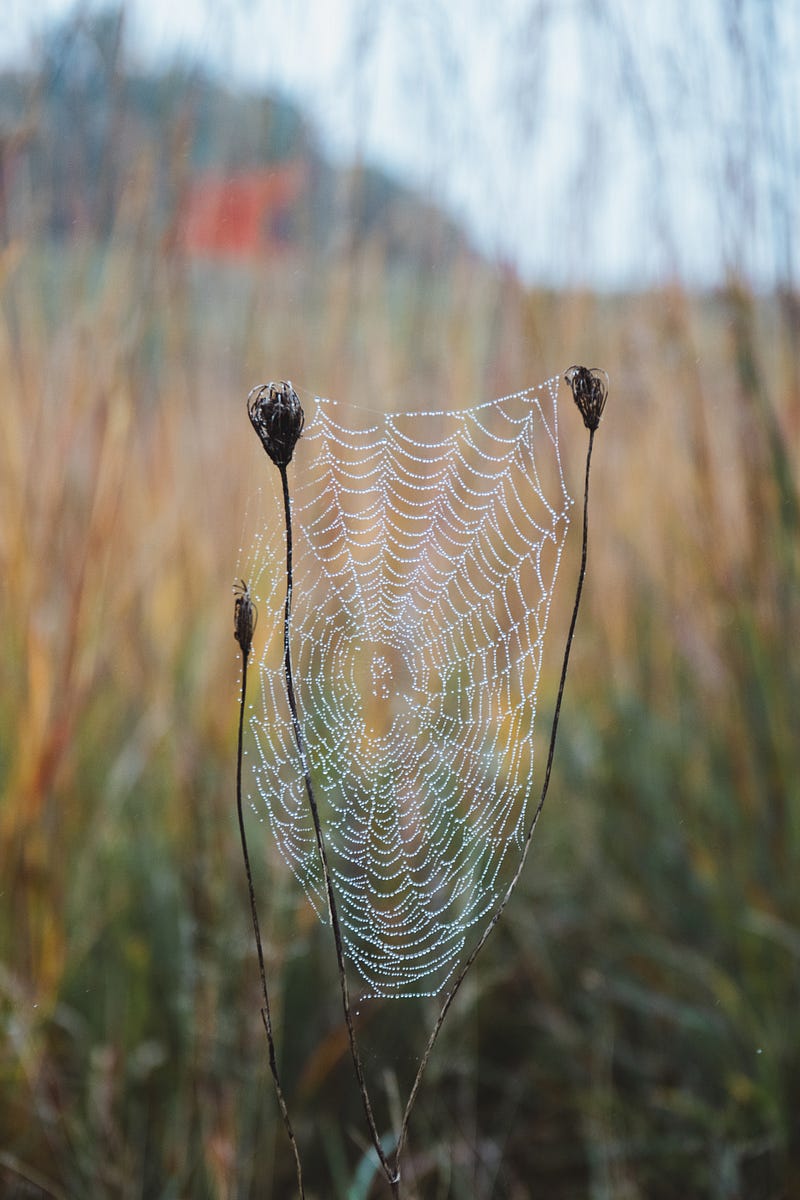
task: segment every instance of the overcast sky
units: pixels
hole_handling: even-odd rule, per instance
[[[175,56],[204,61],[225,78],[258,87],[279,87],[304,105],[331,156],[376,161],[439,200],[467,223],[481,247],[537,282],[642,287],[674,275],[703,285],[721,281],[733,269],[766,286],[776,280],[798,282],[793,230],[800,225],[800,3],[775,0],[500,0],[222,0],[128,0],[130,44],[143,60]],[[24,56],[46,20],[75,6],[72,0],[2,0],[0,58]]]

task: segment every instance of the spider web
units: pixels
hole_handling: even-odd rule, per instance
[[[521,852],[533,787],[533,734],[544,637],[571,509],[559,455],[556,377],[534,388],[461,411],[367,415],[320,398],[306,408],[306,428],[289,471],[294,532],[294,578],[291,636],[295,689],[340,915],[346,958],[362,979],[367,996],[431,995],[441,990],[459,962],[471,931],[487,920],[501,893],[503,868]],[[251,719],[256,743],[256,810],[263,802],[277,846],[323,922],[327,920],[325,891],[288,703],[282,662],[285,543],[282,502],[276,486],[273,521],[260,534],[256,547],[259,635],[266,634],[260,666],[261,696]]]

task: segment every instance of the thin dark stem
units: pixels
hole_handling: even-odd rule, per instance
[[[588,504],[590,468],[595,430],[590,430],[586,462],[583,510],[583,532],[581,561],[570,626],[567,637],[551,731],[545,774],[539,801],[529,826],[519,863],[504,895],[483,933],[463,965],[444,1001],[419,1065],[404,1113],[395,1155],[395,1166],[398,1173],[401,1156],[405,1146],[410,1118],[429,1060],[448,1011],[468,972],[499,920],[522,874],[536,827],[544,805],[549,785],[558,729],[561,706],[586,571],[588,539]]]
[[[288,701],[291,712],[292,722],[314,826],[316,842],[324,878],[329,913],[336,951],[341,996],[351,1055],[366,1117],[373,1144],[394,1196],[399,1197],[399,1174],[391,1165],[383,1149],[371,1105],[353,1023],[344,958],[343,942],[337,908],[317,804],[311,779],[307,753],[299,719],[293,680],[290,637],[291,604],[293,587],[291,503],[286,466],[279,466],[283,491],[286,535],[286,592],[284,618],[284,666]]]
[[[270,1067],[281,1114],[294,1155],[298,1189],[300,1200],[305,1200],[305,1195],[300,1155],[282,1088],[277,1065],[265,964],[262,946],[253,880],[246,838],[242,801],[242,769],[244,716],[246,701],[247,677],[249,646],[242,651],[242,680],[238,729],[236,788],[237,810],[242,849],[248,887],[252,923],[257,952],[264,1005],[260,1011],[268,1042]]]

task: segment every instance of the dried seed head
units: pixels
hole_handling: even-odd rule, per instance
[[[572,391],[574,399],[587,429],[594,431],[598,428],[606,402],[608,393],[608,376],[604,370],[573,365],[565,374],[565,379]]]
[[[243,580],[239,580],[234,585],[235,602],[234,607],[234,636],[242,651],[245,659],[249,657],[254,632],[257,620],[257,611],[250,595],[248,584]]]
[[[259,437],[266,452],[276,466],[283,469],[290,462],[296,445],[304,427],[304,412],[290,380],[260,385],[250,391],[247,402],[248,412],[252,424]]]

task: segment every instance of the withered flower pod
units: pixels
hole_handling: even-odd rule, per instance
[[[238,580],[234,586],[235,601],[234,606],[234,636],[246,658],[248,657],[252,646],[253,635],[257,619],[257,612],[249,591],[248,584],[243,580]]]
[[[594,431],[598,428],[608,396],[608,376],[604,370],[573,365],[565,374],[565,379],[572,391],[574,399],[587,429]]]
[[[276,466],[284,469],[291,461],[296,444],[302,432],[304,424],[304,413],[291,381],[280,381],[256,386],[248,395],[247,404],[250,420],[267,454]]]

